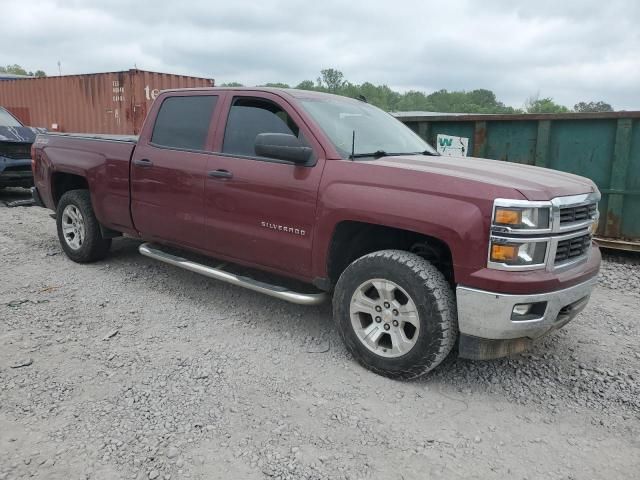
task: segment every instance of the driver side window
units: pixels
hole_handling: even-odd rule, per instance
[[[301,139],[305,143],[301,136],[299,128],[287,113],[275,103],[262,99],[242,97],[236,97],[233,102],[228,116],[223,143],[222,152],[244,156],[257,157],[255,150],[255,142],[257,134],[266,133],[280,133],[293,135]]]

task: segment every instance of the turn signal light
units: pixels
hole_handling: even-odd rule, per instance
[[[518,255],[518,246],[510,245],[505,245],[493,244],[491,250],[491,261],[498,262],[507,262],[512,261],[516,259]]]
[[[495,214],[495,222],[499,224],[510,225],[517,225],[521,224],[521,218],[522,211],[501,208],[497,208]]]

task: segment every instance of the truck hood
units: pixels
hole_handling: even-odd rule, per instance
[[[555,197],[593,192],[598,189],[591,180],[577,175],[550,169],[495,160],[467,157],[432,156],[412,155],[383,157],[374,161],[377,165],[427,173],[450,176],[501,187],[517,189],[526,199],[534,201],[549,200]]]

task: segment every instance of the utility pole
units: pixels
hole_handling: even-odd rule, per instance
[[[61,67],[61,63],[59,59],[57,62],[58,69],[59,71],[59,75],[62,76]]]

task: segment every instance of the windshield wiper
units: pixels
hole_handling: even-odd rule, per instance
[[[440,156],[440,154],[433,151],[427,150],[420,152],[397,152],[390,153],[383,150],[379,150],[369,153],[359,153],[350,155],[349,159],[360,158],[364,158],[368,157],[377,158],[392,156],[420,155],[435,156]]]
[[[377,150],[377,151],[369,153],[363,153],[351,154],[349,158],[351,159],[358,158],[364,158],[368,157],[379,158],[390,155],[392,154],[389,154],[383,150]]]
[[[393,154],[396,155],[416,155],[435,156],[440,156],[440,153],[439,153],[435,151],[428,150],[424,150],[426,151],[416,152],[412,152]]]
[[[436,151],[426,150],[422,152],[420,152],[420,154],[428,156],[440,156],[442,155],[438,152]]]

